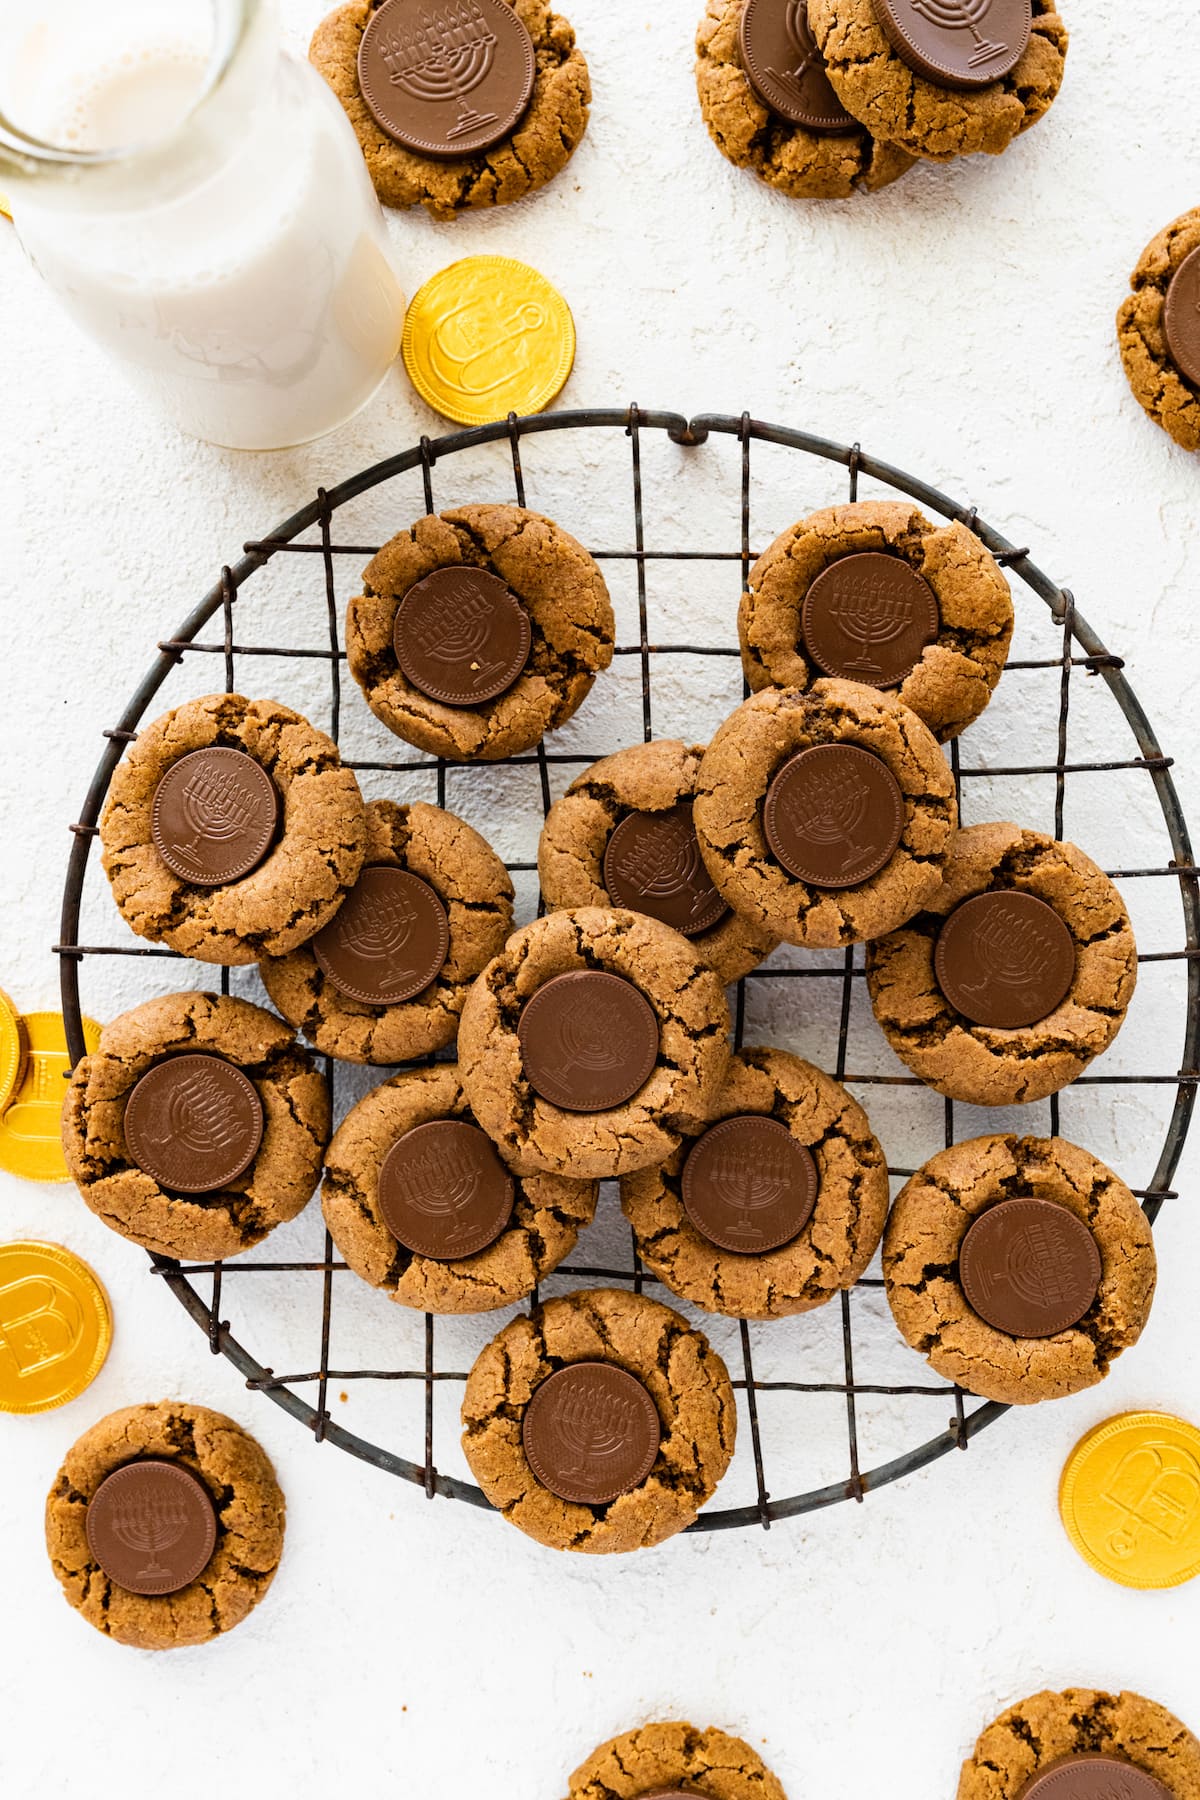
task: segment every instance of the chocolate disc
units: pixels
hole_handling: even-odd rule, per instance
[[[995,890],[968,899],[955,908],[940,929],[934,954],[934,968],[939,987],[952,1006],[972,1023],[995,1028],[1018,1029],[1048,1017],[1069,993],[1076,973],[1076,947],[1069,928],[1053,907],[1022,890]]]
[[[156,787],[151,810],[151,835],[160,856],[171,872],[195,886],[217,886],[243,878],[263,860],[278,830],[280,807],[278,791],[260,763],[242,750],[213,746],[184,755],[166,771]]]
[[[699,1232],[719,1248],[743,1254],[758,1254],[778,1248],[796,1237],[808,1222],[815,1205],[819,1182],[815,1160],[782,1123],[766,1116],[740,1115],[715,1124],[698,1139],[689,1152],[682,1172],[681,1195],[686,1214]]]
[[[480,705],[509,689],[526,666],[531,648],[531,627],[528,613],[505,583],[496,575],[467,565],[436,570],[408,590],[397,613],[393,636],[395,655],[406,678],[423,693],[448,705],[466,707]]]
[[[727,912],[726,904],[712,883],[702,859],[693,823],[691,802],[682,802],[662,812],[631,812],[622,819],[609,837],[603,860],[604,885],[615,904],[651,915],[691,938],[711,929]]]
[[[449,1262],[472,1256],[496,1240],[508,1224],[514,1207],[515,1185],[487,1136],[475,1125],[461,1120],[437,1120],[415,1127],[393,1144],[384,1159],[379,1173],[378,1202],[384,1224],[402,1246],[422,1257]]]
[[[975,90],[993,84],[1014,69],[1029,45],[1032,23],[1032,0],[873,0],[876,18],[896,53],[918,74],[937,85]]]
[[[937,602],[931,586],[903,559],[876,551],[847,556],[826,567],[807,590],[801,614],[803,641],[812,658],[825,673],[882,689],[900,684],[914,668],[927,645],[936,638],[941,622]]]
[[[540,987],[525,1005],[517,1025],[525,1076],[538,1095],[567,1111],[599,1112],[622,1104],[641,1088],[653,1070],[659,1053],[659,1022],[651,1004],[632,982],[605,971],[587,970],[561,974]]]
[[[511,6],[500,0],[387,0],[370,15],[358,51],[358,77],[362,95],[377,124],[392,139],[418,154],[449,158],[468,157],[505,139],[526,112],[533,92],[536,62],[531,36]]]
[[[1017,1338],[1047,1338],[1074,1325],[1087,1313],[1096,1298],[1102,1270],[1100,1251],[1089,1229],[1069,1209],[1050,1201],[1033,1198],[1011,1198],[992,1205],[975,1219],[962,1240],[959,1255],[960,1283],[968,1301],[978,1316],[998,1331]]]
[[[101,1482],[86,1511],[85,1534],[91,1555],[114,1584],[130,1592],[145,1596],[175,1593],[196,1579],[210,1560],[216,1540],[216,1515],[212,1498],[203,1481],[177,1462],[146,1458],[117,1468]]]
[[[561,1499],[600,1506],[639,1485],[649,1474],[658,1452],[662,1429],[655,1403],[643,1384],[623,1369],[608,1362],[591,1361],[572,1364],[550,1375],[535,1391],[525,1411],[521,1437],[526,1457],[538,1481]]]
[[[1187,257],[1173,276],[1167,291],[1164,312],[1164,328],[1168,352],[1173,363],[1186,380],[1200,387],[1200,247]]]
[[[176,1056],[151,1068],[134,1086],[124,1112],[124,1133],[127,1149],[135,1164],[165,1189],[182,1193],[217,1192],[242,1175],[256,1157],[264,1131],[263,1105],[254,1084],[241,1070],[217,1055],[197,1053]]]
[[[746,0],[739,20],[739,49],[743,68],[759,100],[784,120],[819,133],[841,133],[858,129],[858,122],[842,107],[829,80],[808,19],[808,0]]]
[[[899,843],[904,828],[905,804],[901,789],[889,767],[875,754],[850,744],[830,743],[803,750],[783,764],[770,783],[763,807],[764,831],[772,853],[790,874],[819,888],[842,889],[862,884],[886,865]]]
[[[1085,1754],[1062,1758],[1036,1775],[1020,1791],[1018,1800],[1171,1800],[1171,1791],[1152,1776],[1123,1760],[1102,1754]]]
[[[432,886],[410,872],[385,865],[370,865],[363,870],[335,916],[311,941],[312,952],[326,977],[341,993],[368,1004],[382,1006],[398,1004],[426,991],[444,965],[449,945],[449,924],[444,906]]]

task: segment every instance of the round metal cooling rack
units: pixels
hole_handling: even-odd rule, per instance
[[[507,439],[516,502],[526,504],[521,439],[554,432],[623,431],[629,439],[635,541],[633,549],[594,549],[597,560],[627,559],[635,564],[640,628],[638,643],[619,646],[616,655],[640,658],[644,737],[652,736],[652,673],[679,656],[738,656],[737,646],[651,643],[647,623],[647,563],[733,562],[743,583],[751,564],[751,449],[755,442],[783,446],[848,471],[848,498],[855,501],[861,474],[947,518],[961,520],[1047,607],[1056,653],[1008,668],[1039,671],[1057,692],[1057,751],[1052,763],[1001,768],[963,767],[957,742],[947,748],[958,784],[975,775],[1054,776],[1054,836],[1061,836],[1067,779],[1081,772],[1141,770],[1152,784],[1171,849],[1161,866],[1109,871],[1118,878],[1167,878],[1178,883],[1185,930],[1185,947],[1143,954],[1140,961],[1183,961],[1186,971],[1186,1024],[1178,1072],[1083,1076],[1082,1083],[1166,1084],[1176,1089],[1168,1127],[1148,1186],[1136,1190],[1151,1221],[1166,1197],[1186,1138],[1195,1094],[1200,1023],[1200,895],[1188,834],[1166,757],[1121,667],[1081,617],[1071,597],[977,514],[922,481],[851,447],[743,416],[683,415],[634,407],[518,417],[421,443],[325,491],[244,552],[167,641],[112,729],[76,825],[65,885],[60,942],[62,1006],[72,1062],[84,1054],[79,991],[80,964],[90,956],[173,957],[174,951],[137,944],[80,944],[77,936],[84,875],[111,775],[153,698],[186,654],[217,657],[227,691],[234,691],[237,658],[262,654],[326,659],[331,677],[332,736],[337,737],[341,695],[341,597],[335,559],[353,556],[352,575],[377,546],[335,543],[332,526],[339,507],[383,482],[419,467],[427,512],[434,512],[435,467],[455,454]],[[335,1281],[349,1274],[326,1234],[322,1261],[286,1263],[244,1257],[227,1264],[190,1264],[153,1256],[152,1265],[207,1337],[211,1352],[225,1355],[253,1389],[263,1392],[323,1440],[424,1489],[425,1493],[488,1506],[478,1487],[437,1470],[434,1454],[434,1384],[466,1376],[438,1366],[434,1317],[426,1315],[423,1367],[345,1371],[328,1365]],[[761,1525],[866,1494],[968,1444],[1007,1409],[945,1384],[887,1386],[855,1381],[853,1315],[855,1290],[840,1295],[843,1379],[835,1382],[755,1381],[753,1330],[779,1331],[740,1323],[741,1372],[734,1372],[754,1460],[756,1504],[705,1511],[690,1529],[698,1531]],[[664,550],[644,540],[642,437],[661,432],[695,452],[713,433],[733,437],[741,446],[741,535],[737,547],[724,551]],[[223,1283],[258,1270],[322,1274],[320,1357],[315,1369],[279,1376],[245,1350],[221,1318]],[[847,1449],[846,1478],[809,1492],[770,1497],[756,1399],[765,1389],[844,1396]],[[290,554],[320,555],[323,563],[329,638],[320,645],[281,648],[234,639],[235,604],[241,626],[253,575],[274,558]],[[327,1409],[329,1383],[416,1381],[424,1385],[424,1451],[419,1463],[338,1426]],[[944,1395],[951,1415],[947,1429],[875,1468],[860,1468],[856,1401],[862,1396]],[[1111,761],[1070,761],[1068,743],[1072,685],[1081,673],[1104,681],[1131,731],[1137,753]],[[915,1076],[846,1074],[846,1049],[853,983],[864,971],[851,950],[840,967],[761,968],[736,985],[736,1042],[741,1042],[747,982],[808,977],[840,983],[840,1030],[828,1067],[840,1080],[919,1089]],[[554,1273],[591,1281],[652,1284],[633,1251],[625,1268],[593,1268],[569,1262]],[[587,765],[597,756],[556,753],[539,744],[535,753],[509,761],[537,765],[543,811],[550,806],[550,764]],[[348,763],[351,768],[404,772],[435,769],[439,804],[444,804],[447,764],[421,757],[390,762]],[[956,1141],[955,1103],[944,1101],[945,1143]],[[216,618],[221,641],[199,642],[201,628]],[[1050,1102],[1051,1130],[1058,1132],[1058,1097]],[[510,870],[535,871],[534,863],[510,863]],[[221,990],[229,992],[229,971],[221,969]],[[315,528],[320,541],[297,541]],[[883,1284],[865,1277],[859,1289]]]

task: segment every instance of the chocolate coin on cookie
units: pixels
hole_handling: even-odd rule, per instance
[[[85,1529],[88,1549],[109,1579],[125,1591],[145,1595],[173,1594],[193,1582],[210,1560],[216,1541],[216,1517],[212,1498],[203,1481],[177,1462],[146,1458],[117,1468],[101,1482],[87,1508]]]
[[[807,1224],[816,1203],[819,1180],[813,1157],[778,1120],[758,1115],[738,1115],[715,1124],[699,1138],[690,1150],[682,1172],[681,1197],[688,1217],[699,1232],[718,1248],[747,1255],[762,1254],[792,1241]]]
[[[409,1130],[391,1146],[380,1167],[378,1197],[382,1220],[400,1244],[418,1256],[448,1262],[472,1256],[494,1242],[508,1224],[513,1209],[515,1185],[486,1135],[469,1121],[434,1120]]]
[[[540,1383],[526,1408],[522,1425],[522,1442],[527,1460],[539,1482],[562,1500],[601,1506],[641,1484],[653,1468],[661,1438],[661,1423],[653,1398],[640,1380],[612,1363],[588,1360],[562,1368]]]
[[[810,585],[802,607],[801,628],[805,647],[824,673],[883,689],[900,684],[916,665],[927,645],[936,639],[941,624],[937,600],[930,585],[902,558],[877,552],[863,552],[841,558],[824,569]]]
[[[641,1088],[655,1067],[659,1051],[659,1027],[656,1012],[639,988],[623,977],[600,970],[577,970],[554,977],[536,991],[523,1008],[517,1027],[525,1077],[540,1096],[565,1110],[581,1112],[604,1111],[621,1105]]]
[[[934,84],[972,90],[988,86],[1012,72],[1028,47],[1032,28],[1032,0],[872,0],[876,18],[896,53],[918,74]]]
[[[508,135],[524,115],[533,93],[536,59],[531,36],[513,8],[502,0],[387,0],[368,15],[358,52],[358,79],[363,98],[377,124],[391,139],[414,152],[432,157],[461,158],[486,150]]]
[[[1085,1753],[1060,1759],[1038,1773],[1019,1790],[1017,1800],[1172,1800],[1171,1791],[1154,1777],[1124,1759],[1097,1753]]]
[[[156,849],[170,872],[196,886],[218,886],[241,879],[261,864],[276,834],[280,817],[280,800],[276,788],[260,762],[242,750],[214,745],[184,755],[167,770],[156,787],[151,812],[151,833]]]
[[[785,121],[818,133],[840,133],[858,130],[858,122],[843,108],[826,74],[824,62],[809,25],[807,0],[746,0],[739,22],[738,39],[742,67],[760,101]]]
[[[848,743],[827,743],[801,751],[785,762],[772,779],[763,806],[763,827],[772,853],[791,875],[814,886],[839,889],[860,885],[884,868],[898,846],[904,827],[904,797],[890,768],[876,754]]]
[[[1164,304],[1163,323],[1168,352],[1178,371],[1190,382],[1200,388],[1200,247],[1185,259],[1171,279]]]
[[[397,614],[392,638],[399,667],[411,683],[430,697],[457,708],[480,705],[510,689],[527,664],[532,640],[531,623],[526,609],[499,576],[468,564],[437,569],[407,591]]]
[[[1014,1338],[1048,1338],[1080,1322],[1095,1300],[1102,1272],[1101,1254],[1092,1233],[1069,1209],[1050,1201],[1030,1197],[1005,1199],[989,1207],[976,1218],[963,1237],[959,1252],[959,1276],[967,1301],[980,1318],[996,1330]]]
[[[217,1055],[194,1053],[174,1056],[150,1069],[134,1086],[126,1106],[123,1125],[126,1145],[133,1162],[164,1189],[182,1193],[211,1193],[223,1188],[243,1174],[258,1153],[264,1130],[263,1104],[253,1083],[239,1068]]]
[[[338,991],[365,1004],[383,1006],[399,1004],[427,990],[444,965],[449,947],[449,925],[446,910],[433,888],[418,876],[388,865],[378,864],[366,867],[336,915],[312,940],[312,950],[319,967]]]
[[[649,914],[691,938],[706,932],[722,919],[729,910],[710,878],[702,859],[694,828],[691,802],[683,802],[661,812],[630,811],[610,834],[603,858],[603,879],[610,898],[619,906]]]
[[[934,954],[934,969],[940,990],[953,1007],[972,1023],[1003,1029],[1020,1029],[1046,1018],[1066,999],[1076,975],[1076,950],[1071,931],[1056,910],[1036,896],[1021,890],[995,890],[972,897],[955,908],[939,931]]]

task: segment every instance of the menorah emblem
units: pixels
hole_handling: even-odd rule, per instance
[[[819,60],[817,48],[808,29],[807,12],[808,0],[786,0],[785,29],[789,42],[800,59],[796,67],[790,70],[779,70],[769,66],[766,71],[800,105],[804,105],[803,79]]]
[[[552,1424],[559,1441],[574,1461],[560,1465],[562,1475],[582,1477],[590,1474],[598,1463],[602,1464],[623,1452],[629,1441],[634,1421],[634,1402],[632,1398],[584,1384],[569,1384],[561,1395],[552,1415]]]
[[[968,59],[969,68],[978,68],[1006,52],[1007,44],[983,38],[978,27],[990,10],[994,0],[911,0],[913,10],[934,25],[951,30],[969,29],[976,47]]]
[[[891,641],[904,632],[911,622],[911,609],[887,572],[875,573],[855,573],[853,580],[839,590],[830,603],[830,611],[840,628],[858,644],[858,656],[842,665],[846,672],[856,671],[876,680],[884,674],[883,666],[868,654],[870,647]]]
[[[635,1038],[624,1008],[601,997],[591,997],[585,1017],[583,1007],[566,1014],[560,1020],[557,1035],[565,1072],[575,1068],[600,1071],[621,1066],[635,1048]]]
[[[750,1216],[778,1203],[788,1189],[790,1173],[784,1157],[771,1151],[764,1145],[750,1157],[743,1146],[716,1149],[706,1172],[711,1182],[727,1205],[738,1214],[736,1222],[724,1228],[730,1236],[761,1240],[763,1232]]]
[[[1172,1545],[1182,1542],[1200,1515],[1200,1464],[1182,1448],[1168,1443],[1147,1443],[1125,1453],[1104,1490],[1103,1499],[1116,1508],[1122,1517],[1107,1538],[1108,1548],[1123,1561],[1137,1552],[1140,1537],[1146,1534]]]
[[[357,891],[351,905],[343,909],[340,934],[347,948],[364,961],[394,960],[403,951],[417,922],[417,911],[410,899],[391,882],[374,883]]]
[[[119,1541],[138,1556],[149,1559],[136,1571],[135,1580],[170,1580],[174,1572],[159,1561],[159,1556],[179,1542],[188,1526],[188,1512],[181,1493],[176,1490],[173,1483],[157,1481],[129,1484],[115,1501],[110,1528]]]
[[[870,797],[866,784],[853,770],[847,768],[818,784],[813,781],[788,784],[781,797],[781,808],[786,815],[788,824],[798,837],[810,843],[830,846],[843,845],[844,849],[839,866],[839,873],[847,870],[863,855],[863,848],[855,843],[855,833],[866,818]]]
[[[986,996],[996,985],[1019,991],[1029,988],[1044,979],[1055,960],[1056,946],[1037,922],[1030,919],[1015,920],[1002,906],[987,909],[971,937],[971,946],[977,973],[970,980],[960,979],[959,986],[969,996]]]
[[[461,580],[439,594],[438,607],[418,615],[410,629],[415,647],[431,660],[463,667],[473,687],[482,687],[507,666],[505,659],[498,658],[484,664],[475,660],[488,641],[494,618],[494,604],[489,595],[481,591],[468,580]]]
[[[148,1144],[161,1150],[177,1146],[196,1154],[225,1149],[239,1138],[239,1126],[229,1107],[220,1079],[215,1072],[201,1068],[193,1070],[169,1090],[160,1124],[156,1130],[144,1130],[143,1134]]]
[[[444,134],[451,141],[495,122],[496,113],[479,113],[465,98],[487,78],[493,64],[496,40],[474,0],[448,0],[436,11],[421,10],[414,23],[383,31],[378,47],[389,73],[389,81],[417,101],[435,103],[455,102],[459,121]]]
[[[234,770],[203,766],[188,777],[182,797],[182,812],[194,835],[191,840],[178,846],[179,853],[184,854],[195,851],[203,841],[227,841],[245,831],[252,820],[251,801]]]
[[[1006,1287],[1031,1306],[1041,1311],[1059,1310],[1067,1297],[1069,1270],[1062,1234],[1046,1220],[1029,1220],[1011,1235],[999,1270],[983,1265],[977,1272],[978,1285],[985,1302],[991,1300],[998,1288]]]
[[[711,898],[710,884],[702,864],[697,840],[693,831],[683,828],[677,819],[663,819],[647,832],[634,838],[618,859],[619,872],[642,896],[663,899],[693,889],[689,910],[691,916],[697,915],[707,907]]]
[[[436,1152],[428,1152],[408,1162],[405,1167],[408,1205],[428,1217],[449,1218],[454,1221],[444,1236],[448,1246],[464,1235],[468,1222],[460,1216],[476,1196],[483,1172],[469,1154],[461,1150],[444,1148]]]

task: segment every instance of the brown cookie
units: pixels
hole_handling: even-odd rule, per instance
[[[512,926],[513,887],[503,863],[478,832],[452,814],[418,801],[405,806],[381,799],[366,806],[365,866],[389,866],[418,878],[437,897],[447,922],[447,948],[434,977],[408,999],[388,1005],[351,997],[322,967],[313,941],[282,958],[266,959],[259,967],[264,984],[277,1010],[321,1051],[343,1060],[392,1065],[428,1056],[453,1041],[469,985],[501,948]]]
[[[1200,1743],[1190,1730],[1160,1704],[1132,1692],[1110,1693],[1079,1688],[1061,1692],[1043,1691],[1015,1704],[986,1727],[962,1768],[956,1800],[1025,1800],[1031,1783],[1061,1759],[1088,1756],[1109,1757],[1136,1774],[1139,1784],[1128,1800],[1151,1800],[1142,1791],[1148,1777],[1172,1800],[1200,1800]],[[1125,1800],[1124,1789],[1111,1784],[1097,1795],[1119,1795]],[[1061,1800],[1055,1789],[1049,1789],[1044,1800]]]
[[[728,1013],[720,980],[678,933],[644,915],[592,906],[553,913],[517,931],[475,983],[464,1007],[458,1045],[462,1084],[474,1116],[495,1141],[509,1166],[522,1172],[540,1169],[587,1179],[609,1177],[658,1162],[671,1153],[690,1119],[705,1117],[729,1062]],[[655,1012],[659,1030],[659,1054],[648,1078],[629,1100],[603,1111],[568,1110],[537,1094],[524,1064],[520,1028],[525,1005],[556,976],[582,971],[604,971],[632,985]]]
[[[1176,360],[1171,345],[1181,352],[1197,341],[1176,321],[1173,333],[1168,330],[1167,305],[1172,299],[1172,319],[1185,296],[1183,288],[1174,285],[1184,265],[1200,251],[1200,210],[1197,206],[1160,231],[1143,252],[1131,277],[1132,292],[1120,305],[1117,320],[1119,349],[1129,384],[1140,405],[1183,449],[1200,450],[1200,365],[1193,365],[1190,352]]]
[[[672,1310],[641,1295],[598,1287],[551,1300],[509,1323],[478,1356],[469,1376],[462,1409],[463,1448],[474,1475],[490,1502],[513,1524],[548,1547],[592,1553],[627,1551],[654,1545],[684,1529],[711,1496],[732,1458],[736,1432],[736,1406],[726,1367],[705,1337]],[[565,1500],[538,1479],[527,1454],[523,1433],[526,1412],[543,1382],[570,1365],[609,1362],[643,1386],[658,1413],[660,1437],[653,1463],[645,1477],[604,1504]],[[595,1418],[586,1431],[581,1423],[576,1435],[595,1445]]]
[[[350,601],[347,620],[347,661],[372,710],[395,734],[429,753],[455,760],[494,760],[527,751],[574,713],[589,692],[597,672],[608,667],[612,659],[614,624],[611,602],[599,567],[575,539],[549,519],[515,506],[481,504],[427,516],[391,538],[363,570],[364,592]],[[448,704],[417,687],[402,670],[394,646],[397,620],[409,591],[440,569],[477,569],[499,577],[529,617],[531,648],[520,674],[501,692],[477,705]]]
[[[719,728],[701,762],[693,814],[701,848],[714,882],[739,914],[788,941],[811,948],[834,947],[883,935],[929,904],[956,832],[957,810],[951,773],[928,728],[893,695],[848,682],[824,679],[805,690],[769,687],[742,704]],[[824,886],[798,878],[773,854],[764,813],[772,804],[772,783],[798,753],[834,745],[852,747],[878,760],[899,791],[902,819],[870,810],[867,789],[850,767],[836,786],[816,787],[817,811],[811,805],[793,814],[789,829],[792,839],[807,838],[822,854],[821,868],[834,879]],[[889,822],[900,829],[895,851],[875,872],[851,887],[843,879],[864,867],[863,851],[878,848],[882,829]]]
[[[321,1206],[335,1246],[356,1274],[402,1304],[433,1313],[475,1313],[523,1300],[564,1258],[594,1214],[598,1184],[545,1173],[513,1175],[511,1216],[503,1229],[475,1253],[448,1259],[416,1254],[400,1245],[385,1221],[380,1194],[380,1172],[393,1147],[408,1134],[439,1120],[475,1123],[462,1090],[456,1065],[439,1063],[428,1068],[405,1071],[371,1091],[352,1108],[336,1132],[326,1154]]]
[[[704,1125],[694,1123],[684,1144],[659,1166],[623,1176],[620,1183],[621,1206],[633,1227],[641,1260],[675,1295],[705,1309],[744,1318],[776,1318],[813,1309],[854,1284],[869,1264],[883,1232],[889,1198],[886,1161],[864,1112],[845,1088],[811,1064],[777,1048],[746,1048],[731,1058],[728,1073]],[[727,1236],[725,1246],[713,1242],[691,1217],[684,1188],[689,1155],[708,1138],[715,1122],[749,1116],[776,1122],[816,1165],[815,1204],[799,1231],[776,1247],[759,1251],[748,1236]],[[744,1159],[730,1168],[732,1196],[766,1208],[769,1197],[748,1187]],[[754,1210],[732,1220],[735,1227],[758,1224]]]
[[[275,701],[221,694],[187,702],[145,727],[114,772],[100,823],[103,862],[117,906],[135,933],[201,961],[231,965],[251,963],[265,955],[282,956],[314,935],[334,914],[361,870],[365,830],[362,801],[354,774],[342,766],[335,744],[297,713]],[[192,858],[203,857],[203,841],[261,848],[267,813],[252,810],[256,782],[260,800],[268,788],[278,796],[282,820],[269,848],[243,875],[212,881],[217,865],[209,858],[202,884],[187,880],[164,862],[155,834],[156,798],[182,759],[217,750],[244,755],[257,766],[250,781],[242,778],[230,757],[206,766],[170,803],[173,817],[177,801],[195,826],[195,838],[180,837],[180,845]],[[172,827],[178,837],[185,823],[182,812]]]
[[[1149,1224],[1127,1186],[1093,1155],[1063,1140],[990,1136],[963,1142],[934,1156],[908,1180],[895,1201],[884,1238],[883,1267],[889,1301],[899,1331],[938,1374],[985,1398],[1018,1405],[1079,1392],[1103,1379],[1115,1358],[1138,1339],[1148,1315],[1155,1285],[1156,1258]],[[1094,1301],[1077,1321],[1050,1335],[1024,1338],[990,1324],[973,1307],[959,1269],[966,1239],[975,1222],[990,1209],[1017,1198],[1045,1201],[1066,1209],[1090,1234],[1100,1258],[1100,1278]],[[1027,1307],[1036,1300],[1041,1325],[1075,1276],[1061,1261],[1062,1245],[1054,1234],[1026,1232],[1019,1242],[1011,1239],[993,1273],[992,1302],[1022,1297]]]
[[[508,204],[542,187],[565,167],[586,130],[591,94],[587,65],[569,21],[552,11],[548,0],[511,0],[519,32],[509,32],[515,43],[522,34],[531,45],[535,66],[527,72],[514,52],[513,73],[492,107],[466,104],[480,118],[495,112],[492,124],[473,126],[458,144],[472,146],[467,154],[454,154],[457,145],[436,119],[430,135],[428,118],[418,122],[403,143],[379,120],[395,107],[367,75],[378,116],[364,97],[358,60],[364,35],[379,0],[351,0],[328,15],[313,34],[309,55],[347,113],[359,139],[369,173],[383,204],[396,207],[423,205],[438,219],[452,219],[465,210]],[[487,36],[487,21],[470,16],[454,28]],[[527,74],[533,77],[528,103],[517,108]],[[510,127],[499,139],[484,142],[500,123]],[[424,9],[438,20],[437,7]],[[417,146],[424,131],[424,149]]]
[[[893,692],[943,742],[954,737],[985,709],[1003,671],[1013,633],[1013,608],[1006,577],[982,544],[961,522],[935,526],[909,503],[872,501],[832,507],[808,516],[775,539],[754,565],[739,607],[738,626],[744,674],[753,691],[773,685],[804,689],[825,675]]]
[[[95,1628],[122,1644],[158,1651],[203,1643],[238,1625],[259,1602],[274,1576],[283,1546],[285,1505],[270,1463],[258,1443],[230,1418],[201,1406],[164,1401],[124,1408],[95,1423],[70,1449],[47,1499],[45,1517],[46,1549],[67,1601]],[[142,1467],[165,1471],[159,1481],[179,1488],[162,1493],[137,1479]],[[180,1586],[165,1586],[190,1565],[196,1571]]]
[[[570,1778],[568,1800],[643,1800],[644,1796],[672,1795],[711,1796],[711,1800],[787,1800],[780,1783],[747,1743],[714,1727],[700,1729],[681,1721],[650,1722],[613,1738],[593,1751]]]
[[[1008,822],[971,826],[959,832],[938,890],[914,919],[869,946],[866,963],[868,987],[876,1018],[894,1051],[923,1081],[949,1097],[980,1105],[1009,1105],[1042,1099],[1066,1086],[1114,1040],[1128,1009],[1138,975],[1136,947],[1127,911],[1114,885],[1080,849]],[[972,954],[980,961],[979,982],[966,977],[971,993],[938,975],[939,946],[946,974],[945,932],[962,930],[975,895],[1030,896],[1052,910],[1054,931],[1039,929],[1027,936],[1012,930],[1006,913],[981,916],[982,933],[972,932]],[[1070,973],[1063,998],[1028,1024],[1008,1027],[978,1023],[953,1004],[954,993],[976,1013],[1019,1003],[1037,1012],[1057,992],[1066,968],[1062,932],[1070,938]]]
[[[274,1226],[298,1215],[315,1189],[331,1122],[327,1084],[288,1028],[266,1010],[240,998],[190,991],[150,1000],[118,1017],[102,1031],[98,1049],[75,1066],[64,1100],[62,1133],[67,1167],[88,1207],[115,1231],[157,1254],[202,1261],[232,1256],[261,1241]],[[167,1186],[152,1171],[172,1180],[175,1163],[162,1167],[164,1133],[168,1127],[189,1143],[191,1160],[206,1158],[205,1145],[222,1119],[213,1114],[207,1090],[177,1098],[160,1131],[154,1121],[129,1143],[125,1116],[142,1079],[179,1061],[199,1063],[202,1056],[217,1059],[251,1089],[262,1118],[262,1137],[249,1163],[237,1174],[200,1193]]]

